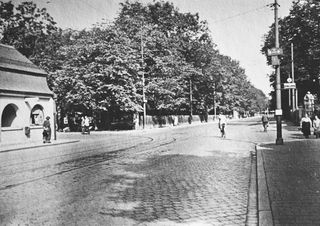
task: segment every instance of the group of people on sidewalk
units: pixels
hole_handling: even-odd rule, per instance
[[[51,143],[51,129],[50,118],[51,117],[47,116],[45,121],[43,123],[43,133],[42,131],[43,139],[43,143]],[[86,134],[84,133],[90,134],[90,126],[89,128],[90,121],[88,117],[87,116],[83,116],[85,117],[82,117],[82,124],[81,122],[82,130],[82,134]]]
[[[320,120],[318,116],[316,115],[315,114],[314,120],[311,120],[308,113],[305,113],[300,122],[300,128],[299,128],[302,132],[305,138],[309,138],[310,134],[311,135],[313,129],[313,133],[318,139],[320,136]],[[262,118],[261,119],[264,130],[266,133],[269,123],[269,119],[266,114],[263,114]]]
[[[305,113],[304,118],[303,116],[300,122],[300,128],[305,138],[310,138],[308,137],[312,134],[311,133],[312,128],[314,132],[313,132],[317,139],[318,138],[320,137],[320,120],[318,116],[316,114],[314,120],[312,121],[308,113]]]

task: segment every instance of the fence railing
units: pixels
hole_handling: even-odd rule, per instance
[[[146,128],[157,128],[162,127],[175,126],[181,124],[186,124],[190,123],[190,116],[188,115],[177,115],[157,116],[153,116],[147,115],[146,118]],[[194,115],[193,114],[191,123],[197,123],[214,121],[214,115],[207,115],[209,116],[201,115]],[[142,128],[143,124],[142,118],[140,118],[139,123],[139,128]]]

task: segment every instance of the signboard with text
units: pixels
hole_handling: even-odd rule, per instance
[[[282,114],[282,109],[276,109],[275,112],[276,117],[277,116],[281,116]]]
[[[296,89],[296,83],[290,82],[292,83],[284,83],[283,86],[284,89]]]

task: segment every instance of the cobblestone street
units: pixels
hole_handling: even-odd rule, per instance
[[[0,226],[320,226],[320,0],[217,0],[213,1],[161,0],[83,0],[75,1],[29,0],[0,1]]]
[[[1,153],[1,166],[0,201],[1,208],[0,219],[3,225],[156,225],[245,225],[247,220],[252,155],[254,151],[256,142],[266,139],[269,134],[261,132],[262,128],[256,118],[249,121],[231,122],[227,129],[227,139],[221,139],[216,124],[211,123],[191,126],[111,134],[93,134],[89,136],[82,136],[79,143]],[[65,136],[79,136],[70,134]]]

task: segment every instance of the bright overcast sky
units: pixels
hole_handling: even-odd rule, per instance
[[[244,68],[249,79],[255,87],[259,88],[267,94],[271,91],[267,74],[272,72],[272,68],[266,65],[266,58],[259,52],[263,43],[263,36],[269,29],[274,20],[274,13],[268,4],[274,3],[274,0],[169,0],[182,12],[199,13],[201,20],[207,20],[211,31],[213,40],[222,54],[227,55],[240,62],[240,66]],[[83,29],[89,27],[97,22],[101,22],[103,17],[110,21],[116,16],[119,11],[119,3],[125,1],[119,0],[35,0],[38,6],[47,8],[49,13],[53,17],[60,27],[65,28]],[[279,17],[283,17],[287,16],[292,4],[292,0],[278,0],[279,7]],[[144,2],[152,2],[152,0],[140,0]],[[25,0],[13,0],[13,2],[20,2]]]

